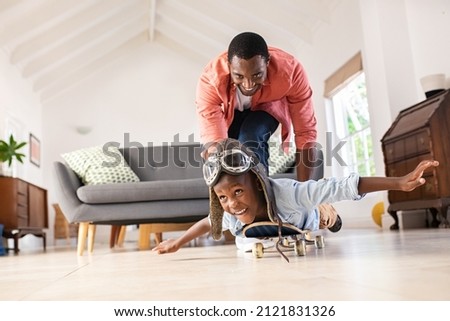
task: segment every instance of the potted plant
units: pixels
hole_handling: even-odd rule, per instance
[[[10,176],[11,174],[9,169],[14,159],[17,159],[21,163],[23,163],[23,158],[26,156],[18,151],[25,146],[27,142],[17,142],[14,138],[12,133],[9,138],[9,142],[4,140],[0,140],[0,175],[5,176]],[[6,164],[6,170],[4,167]]]

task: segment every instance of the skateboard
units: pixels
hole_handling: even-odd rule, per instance
[[[310,239],[310,230],[302,230],[293,225],[284,222],[281,227],[281,233],[282,239],[276,242],[277,248],[279,250],[279,246],[290,249],[293,249],[298,256],[306,256],[306,245],[315,245],[319,250],[325,246],[323,236],[321,235],[317,235],[314,240]],[[278,238],[278,223],[267,221],[262,222],[258,222],[247,225],[243,230],[243,235],[250,238],[267,239]],[[263,257],[264,251],[264,245],[260,242],[253,243],[252,253],[255,258],[259,258]]]

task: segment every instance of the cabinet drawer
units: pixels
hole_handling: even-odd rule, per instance
[[[439,197],[438,184],[435,176],[424,176],[425,180],[426,178],[426,183],[420,187],[419,191],[421,192],[421,198],[424,199],[434,199]]]
[[[388,197],[389,203],[393,204],[394,203],[407,201],[409,200],[408,195],[406,192],[396,191],[388,191]]]
[[[388,198],[390,203],[393,203],[407,201],[412,201],[428,199],[434,199],[439,198],[439,193],[438,184],[435,176],[432,175],[428,176],[424,176],[426,183],[423,185],[410,192],[394,191],[388,191]]]
[[[427,131],[420,131],[416,136],[417,147],[417,151],[420,153],[425,152],[430,152],[431,150],[430,137]]]
[[[17,228],[20,229],[28,228],[29,227],[28,220],[29,219],[22,218],[18,218],[17,221]]]
[[[17,196],[17,205],[23,206],[27,206],[28,202],[28,197],[27,195],[19,194]]]
[[[24,195],[28,195],[28,184],[22,181],[18,180],[17,181],[17,190],[18,194]]]
[[[17,208],[17,216],[20,217],[28,217],[28,207],[23,205],[18,205]]]
[[[396,162],[388,165],[387,167],[387,171],[386,176],[391,177],[398,176],[402,176],[406,174],[407,173],[407,169],[406,164],[404,161],[399,161],[401,162]]]
[[[426,160],[432,159],[432,154],[427,153],[414,157],[401,159],[386,165],[387,172],[386,173],[387,176],[402,176],[414,170],[421,161]],[[425,174],[431,175],[431,174],[435,173],[435,168],[431,167],[426,170]]]
[[[389,163],[395,161],[395,160],[403,158],[405,154],[404,145],[404,141],[402,140],[399,140],[385,144],[385,151],[384,155],[387,163],[388,162]]]
[[[385,144],[384,149],[384,155],[386,163],[390,163],[419,155],[425,153],[430,153],[431,151],[430,137],[427,130],[423,130],[410,134],[410,135],[398,140],[389,142]]]
[[[394,203],[408,201],[415,201],[427,199],[434,199],[439,198],[438,188],[435,182],[435,178],[433,176],[429,177],[423,177],[426,179],[426,183],[420,187],[415,189],[415,190],[410,192],[394,191],[388,191],[388,198],[390,203]]]
[[[422,130],[422,131],[417,132],[409,136],[404,139],[405,146],[404,151],[405,149],[405,156],[412,156],[431,151],[430,140],[429,136],[427,131]]]

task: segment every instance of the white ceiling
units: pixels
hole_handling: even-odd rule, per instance
[[[225,0],[25,0],[0,0],[0,48],[7,56],[11,64],[18,68],[23,78],[27,80],[44,103],[126,53],[148,42],[155,42],[188,56],[202,59],[211,58],[216,54],[224,50],[233,36],[254,26],[253,30],[261,33],[266,37],[287,39],[294,47],[299,44],[312,44],[314,33],[321,25],[329,23],[331,13],[340,0]]]

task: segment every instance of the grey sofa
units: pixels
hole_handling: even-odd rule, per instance
[[[88,250],[92,251],[94,242],[95,226],[100,224],[116,226],[139,225],[139,249],[149,248],[150,244],[149,238],[151,233],[159,233],[170,230],[184,230],[209,214],[209,192],[202,175],[201,145],[197,143],[190,144],[177,144],[158,146],[124,148],[120,150],[128,164],[139,178],[141,182],[129,183],[94,185],[83,185],[79,178],[64,162],[54,161],[54,178],[56,189],[56,197],[63,212],[69,223],[79,223],[78,254],[82,256],[88,238]],[[295,178],[295,172],[279,174],[274,177],[284,177]],[[319,178],[323,176],[323,167],[318,165],[315,176]]]
[[[100,224],[118,226],[140,224],[139,248],[146,248],[149,244],[149,232],[161,232],[168,229],[173,230],[184,229],[208,215],[209,209],[208,189],[202,177],[200,152],[202,146],[194,143],[187,144],[155,146],[120,149],[126,161],[139,178],[141,182],[129,183],[94,185],[83,185],[80,179],[64,162],[54,161],[54,178],[56,189],[56,198],[69,223],[79,223],[78,254],[82,255],[85,247],[86,237],[88,237],[88,248],[92,252],[95,230],[95,226]]]

